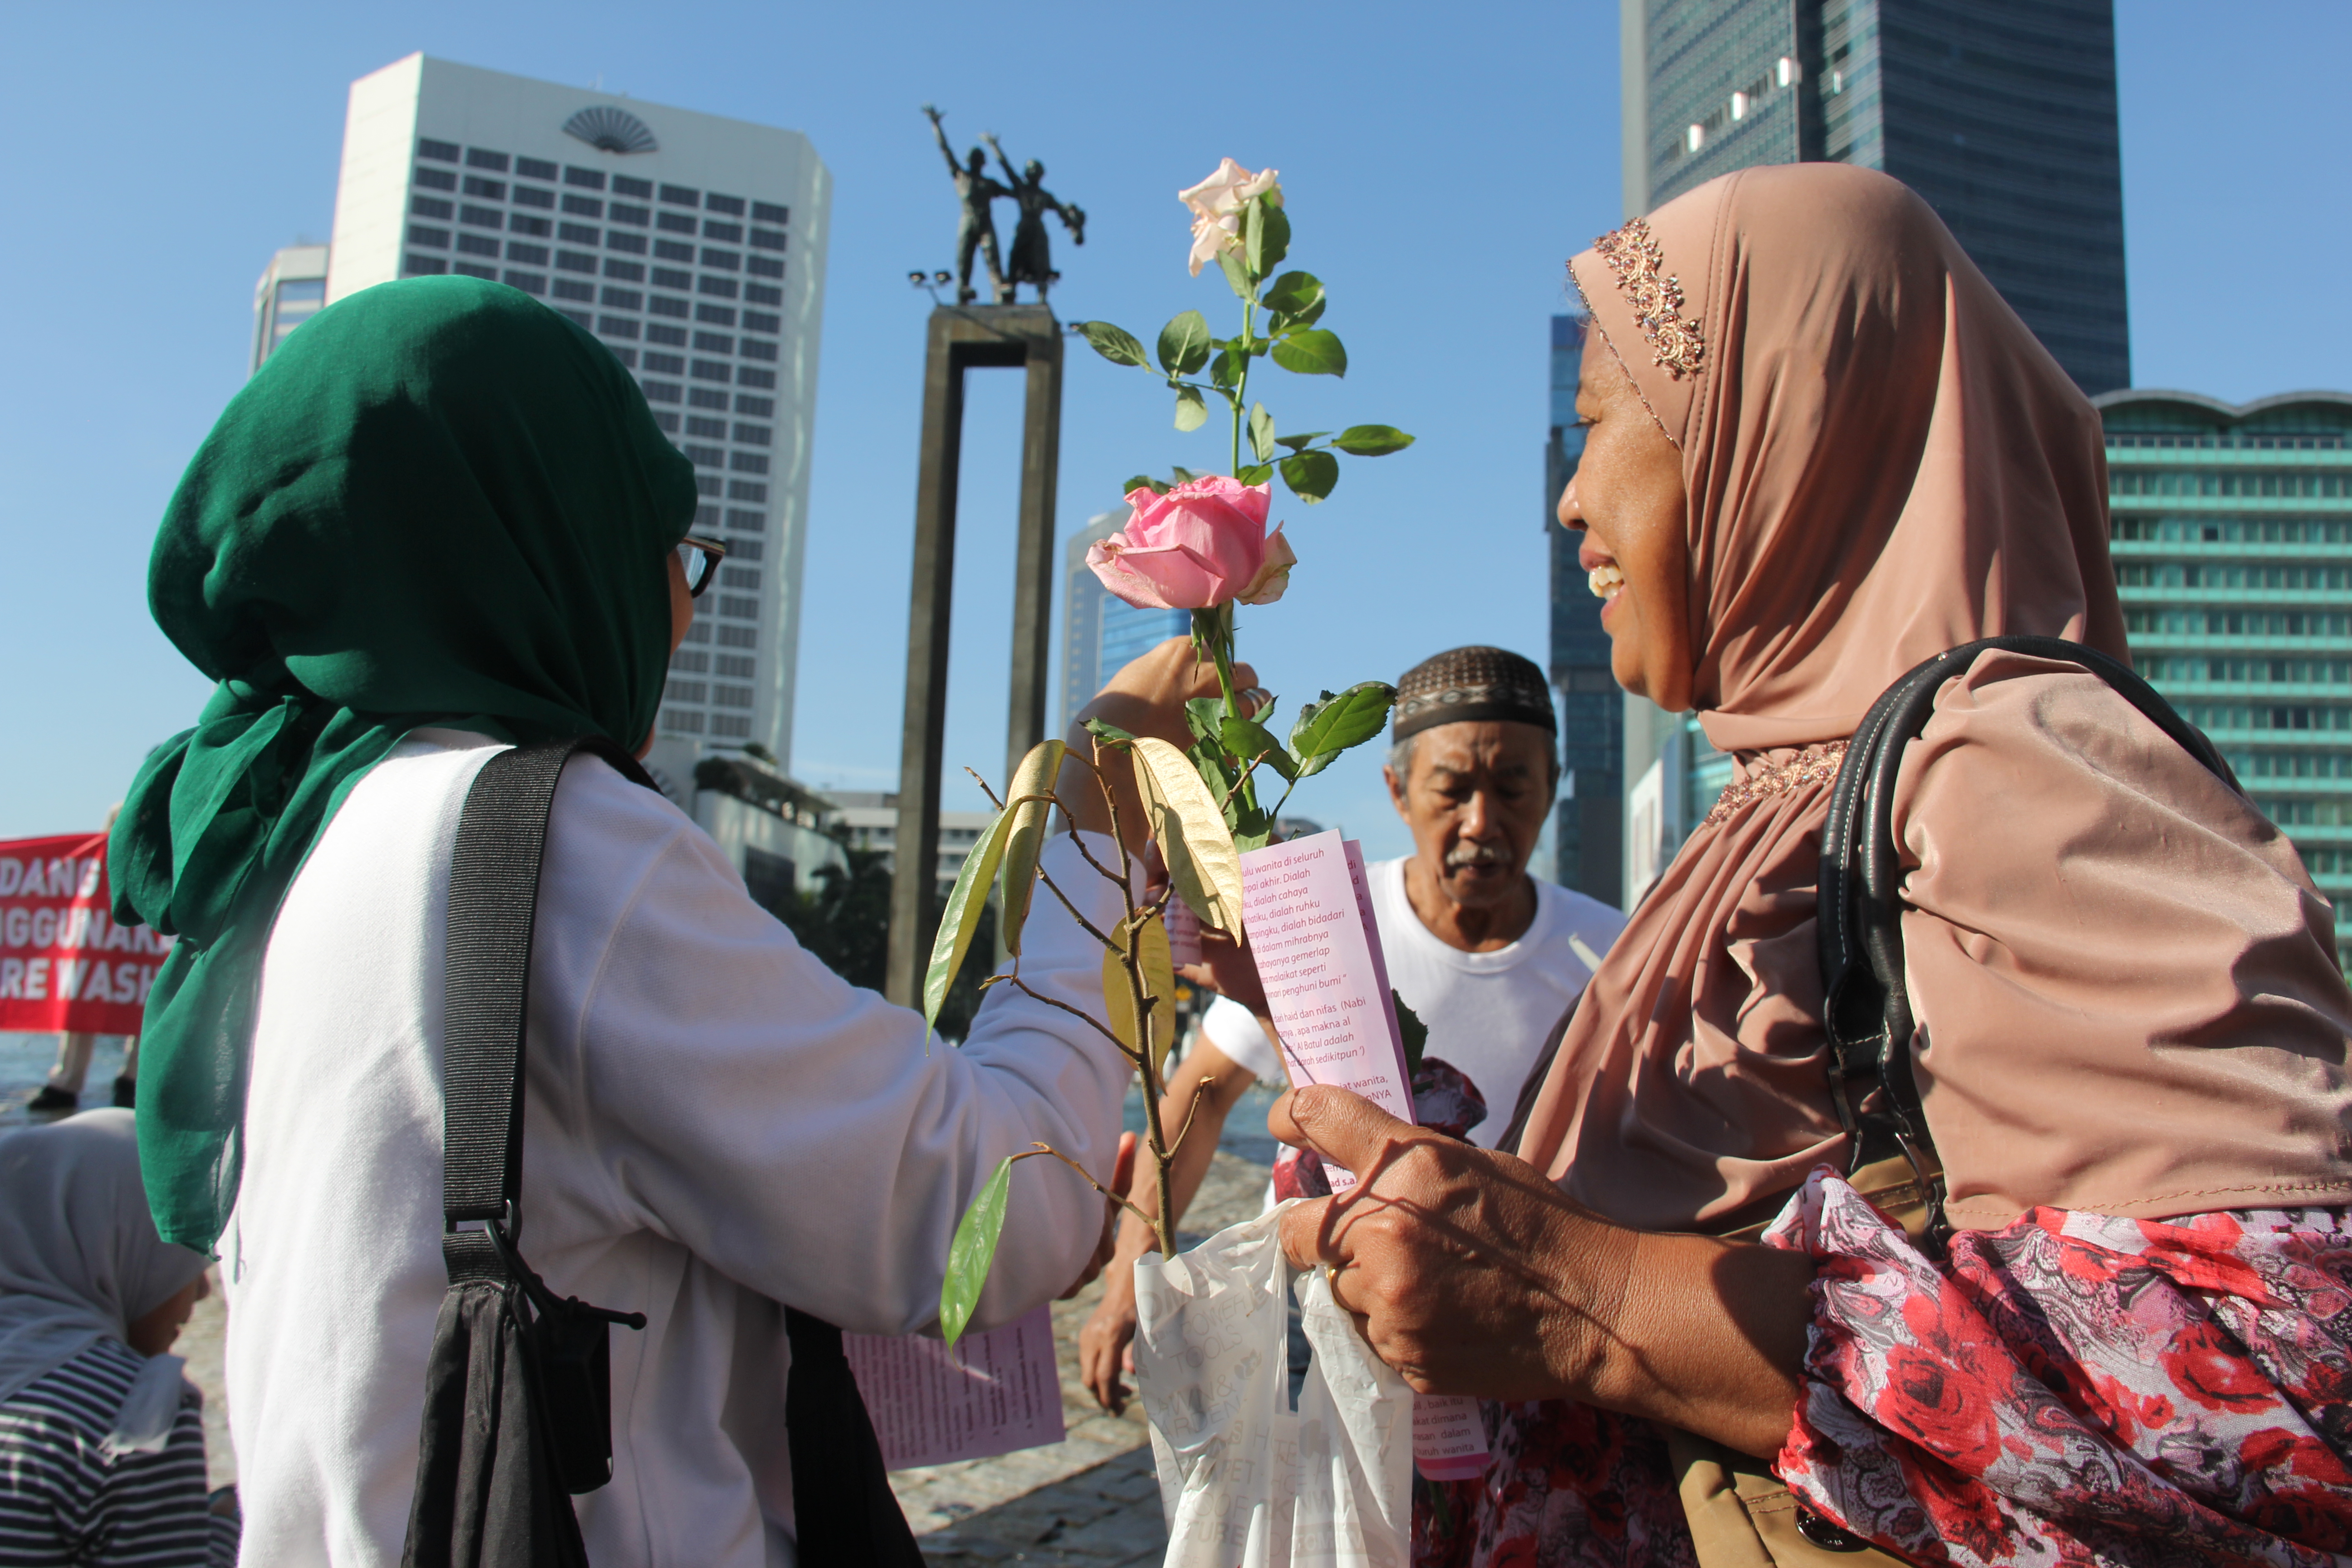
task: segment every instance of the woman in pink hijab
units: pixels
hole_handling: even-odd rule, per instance
[[[1699,721],[1738,763],[1734,781],[1633,914],[1567,1030],[1513,1160],[1419,1133],[1339,1090],[1301,1089],[1277,1108],[1276,1129],[1368,1177],[1352,1194],[1291,1210],[1284,1235],[1294,1260],[1325,1265],[1377,1350],[1420,1389],[1486,1398],[1493,1462],[1419,1521],[1423,1562],[1690,1563],[1717,1507],[1925,1563],[2313,1563],[2352,1551],[2352,998],[2334,963],[2333,920],[2288,842],[2242,797],[2081,665],[1989,650],[1942,687],[1895,791],[1914,1069],[1948,1191],[1948,1250],[1925,1251],[1846,1182],[1847,1143],[1829,1092],[1814,919],[1822,824],[1844,742],[1884,689],[1930,655],[1995,634],[2041,633],[2128,658],[2106,548],[2105,477],[2097,415],[1916,196],[1883,174],[1822,163],[1751,169],[1711,183],[1601,239],[1570,266],[1592,317],[1577,404],[1588,445],[1559,514],[1582,543],[1622,685]],[[1754,1473],[1709,1491],[1694,1452]]]

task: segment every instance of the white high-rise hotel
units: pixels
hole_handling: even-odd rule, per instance
[[[663,427],[696,464],[703,499],[696,529],[727,537],[731,552],[671,668],[653,763],[679,786],[701,752],[761,742],[788,768],[830,177],[807,139],[799,133],[413,56],[352,84],[325,291],[327,304],[392,279],[453,272],[501,281],[537,296],[599,335],[637,377]]]

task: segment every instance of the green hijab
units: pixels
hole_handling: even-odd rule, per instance
[[[446,724],[519,742],[599,733],[632,751],[652,730],[664,682],[671,621],[664,556],[688,528],[698,500],[691,463],[667,440],[627,371],[585,330],[512,288],[452,276],[382,284],[327,308],[287,340],[233,400],[196,454],[164,514],[150,563],[149,604],[161,629],[217,687],[194,727],[158,748],[138,773],[109,844],[117,916],[179,937],[145,1002],[138,1130],[145,1188],[163,1238],[209,1252],[234,1203],[261,958],[285,891],[351,787],[415,727]]]

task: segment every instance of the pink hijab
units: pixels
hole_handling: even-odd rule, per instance
[[[1840,742],[1894,679],[1942,649],[2000,632],[2053,634],[2128,658],[2108,554],[2103,433],[2095,412],[1916,196],[1887,176],[1833,163],[1758,167],[1709,183],[1602,240],[1570,264],[1600,332],[1684,458],[1699,721],[1738,764],[1734,785],[1647,895],[1595,978],[1535,1105],[1519,1151],[1599,1212],[1649,1229],[1728,1229],[1768,1215],[1816,1163],[1845,1159],[1826,1083],[1813,918],[1821,828]],[[1996,1228],[2034,1204],[2149,1216],[2238,1207],[2352,1201],[2352,1090],[2344,1066],[2352,1001],[2333,962],[2332,916],[2278,831],[2080,667],[1990,653],[1948,686],[1902,773],[1895,823],[1909,870],[1904,928],[1927,1120],[1948,1175],[1955,1224]]]

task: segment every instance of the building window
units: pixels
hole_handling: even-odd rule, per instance
[[[568,243],[595,247],[599,242],[601,231],[593,226],[569,222],[562,222],[558,225],[559,237]]]
[[[588,303],[593,303],[594,289],[593,285],[573,279],[558,278],[553,282],[553,293],[559,298]],[[586,326],[592,324],[588,319],[583,317],[582,325]]]
[[[457,237],[457,248],[466,253],[496,257],[499,253],[499,242],[491,237],[469,234],[459,234]]]
[[[709,476],[697,474],[696,481],[698,493],[715,497],[720,494],[720,480],[715,476]]]
[[[450,233],[447,229],[412,224],[407,230],[408,243],[446,249],[450,244]]]
[[[697,306],[696,318],[700,322],[723,327],[733,327],[737,312],[733,308],[706,302]]]
[[[455,192],[457,185],[457,176],[454,172],[419,167],[414,173],[415,184],[434,189]]]
[[[604,335],[634,340],[639,335],[639,323],[632,318],[606,315],[600,319],[598,331]],[[614,291],[606,290],[608,295]]]
[[[675,435],[678,428],[678,416],[671,412],[655,410],[654,416],[657,425],[667,433]],[[707,638],[695,638],[689,629],[688,640],[707,640]]]
[[[549,220],[520,214],[514,214],[509,224],[510,231],[541,237],[547,237],[551,233],[551,226]]]
[[[651,401],[676,403],[679,401],[683,388],[678,384],[656,381],[645,381],[640,384],[646,396]]]
[[[706,220],[703,225],[702,233],[704,238],[739,245],[742,243],[743,228],[740,224],[729,224]]]
[[[728,395],[723,390],[698,386],[689,389],[688,401],[692,406],[713,409],[723,413],[727,406]]]
[[[718,642],[720,647],[757,648],[756,628],[721,626],[718,629]],[[756,616],[756,601],[736,600],[735,603],[748,606],[742,613],[746,616]]]
[[[707,417],[694,416],[688,419],[688,434],[709,438],[724,440],[726,434],[726,424],[724,420]]]
[[[457,145],[436,140],[420,138],[418,144],[418,157],[453,163],[459,161],[460,150]]]
[[[605,176],[603,172],[567,165],[564,172],[564,184],[589,189],[601,190],[604,188]]]
[[[732,367],[725,363],[708,360],[698,359],[692,362],[691,374],[693,378],[705,381],[726,382],[732,378]]]
[[[658,215],[656,219],[657,226],[663,231],[692,237],[696,232],[697,226],[696,220],[687,216],[665,212]]]
[[[783,258],[752,255],[748,259],[748,269],[755,275],[780,279],[785,277],[785,264]],[[781,303],[781,292],[773,292],[761,302],[775,304]]]
[[[773,416],[774,404],[772,399],[739,395],[735,400],[734,408],[736,413],[760,418],[770,418]]]
[[[750,718],[746,715],[721,714],[711,714],[711,732],[715,737],[740,739],[748,737],[750,732]]]
[[[653,245],[653,252],[656,257],[667,260],[691,263],[694,258],[694,247],[674,241],[656,239]]]
[[[749,338],[744,338],[740,343],[740,353],[744,357],[773,362],[778,358],[778,345],[771,341]]]
[[[655,286],[684,291],[690,288],[690,275],[686,272],[668,268],[656,268],[652,273]]]
[[[642,282],[646,269],[640,264],[609,258],[604,263],[604,276],[627,282]]]
[[[534,272],[509,269],[503,275],[502,280],[510,286],[534,295],[542,295],[546,293],[548,281],[545,275]]]
[[[738,619],[758,619],[758,601],[751,597],[723,595],[719,595],[720,615],[725,617]],[[722,631],[721,643],[728,642]]]
[[[493,267],[469,262],[458,261],[452,269],[457,274],[490,281],[497,281],[497,269]]]
[[[745,203],[742,198],[715,194],[710,194],[705,199],[704,205],[707,209],[740,217],[745,211]]]
[[[739,287],[736,279],[705,274],[699,279],[698,291],[704,294],[732,300],[738,296]]]
[[[604,205],[600,199],[566,193],[562,195],[562,210],[567,214],[592,218],[601,217]]]
[[[455,209],[452,202],[432,197],[417,196],[411,199],[411,212],[413,216],[443,220],[448,220],[453,216]]]
[[[756,562],[761,560],[763,553],[763,541],[754,538],[745,538],[730,536],[730,555],[745,561]],[[748,678],[748,668],[745,673]]]
[[[748,424],[739,422],[734,426],[732,435],[735,442],[756,447],[767,447],[772,445],[772,429],[769,426]]]
[[[707,652],[682,649],[674,653],[670,661],[670,669],[692,673],[709,673],[712,656]]]
[[[555,163],[527,157],[518,157],[513,171],[519,175],[526,178],[552,181],[557,177],[558,170]]]
[[[626,367],[634,372],[636,366],[637,351],[625,346],[614,346],[607,344],[608,350]],[[671,420],[675,420],[675,416],[670,416]]]
[[[468,175],[464,178],[463,188],[466,195],[495,201],[504,201],[506,195],[506,184],[502,182],[488,180],[478,176]]]
[[[716,672],[724,677],[743,680],[754,679],[755,665],[753,658],[745,656],[722,654],[716,656]]]
[[[649,323],[646,335],[649,340],[666,344],[683,347],[688,336],[686,329],[656,322]]]
[[[732,530],[744,530],[753,531],[764,531],[765,513],[747,509],[729,508],[726,513],[727,526]]]
[[[585,330],[591,326],[592,319],[588,313],[558,306],[557,312]]]
[[[650,216],[649,210],[644,207],[615,202],[608,205],[607,215],[609,221],[643,227],[647,226]]]
[[[667,684],[664,700],[677,702],[702,704],[708,700],[708,686],[702,681],[671,679]]]
[[[697,734],[702,732],[704,716],[700,711],[664,708],[662,714],[662,727],[667,731],[677,733]]]
[[[781,329],[780,318],[776,315],[764,312],[748,310],[743,313],[742,325],[747,331],[770,333],[779,333]]]
[[[663,203],[691,207],[700,205],[700,193],[694,189],[664,184],[660,189],[660,199]]]
[[[674,375],[684,374],[684,360],[679,356],[659,353],[648,352],[645,357],[646,369],[653,373]]]
[[[765,455],[749,452],[738,451],[732,455],[730,466],[734,472],[764,475],[770,471],[770,458]]]
[[[639,255],[646,254],[647,242],[646,237],[616,230],[607,230],[604,241],[608,249]]]
[[[562,269],[594,274],[597,269],[597,258],[592,255],[571,251],[558,251],[555,264]],[[593,297],[593,293],[577,296],[583,298]]]
[[[746,365],[740,368],[736,378],[739,384],[750,385],[772,390],[776,386],[775,372]]]
[[[692,444],[688,444],[683,449],[691,461],[698,465],[717,468],[724,467],[725,453],[718,448]]]
[[[721,568],[721,586],[756,591],[761,586],[761,574],[758,569],[746,566],[729,565]]]
[[[647,308],[654,314],[683,319],[689,313],[689,304],[686,300],[655,294],[649,299]],[[608,272],[612,264],[608,262]]]
[[[405,258],[406,272],[415,275],[441,275],[446,272],[448,264],[445,258],[422,256],[411,252]]]
[[[750,709],[753,703],[753,693],[751,688],[721,684],[714,686],[714,702],[716,706],[740,709]]]
[[[553,191],[518,184],[513,187],[512,199],[515,205],[551,210],[555,204]]]
[[[740,253],[705,247],[701,253],[701,264],[706,267],[714,267],[728,270],[740,270],[741,259]]]
[[[764,504],[768,499],[768,488],[765,484],[744,480],[734,480],[728,482],[727,496],[730,500]]]
[[[789,221],[789,208],[782,205],[761,202],[753,202],[751,209],[751,217],[757,222],[787,226]]]
[[[782,290],[772,286],[748,282],[745,287],[745,298],[753,303],[775,306],[781,305]],[[764,258],[756,256],[749,258],[751,270],[758,272]]]
[[[467,149],[466,162],[469,167],[487,169],[500,173],[508,172],[510,161],[507,154],[476,147]]]
[[[618,174],[613,176],[612,188],[618,195],[649,200],[654,191],[651,181]]]
[[[550,252],[546,247],[511,242],[507,247],[506,254],[508,259],[536,267],[547,266]],[[532,291],[543,291],[543,280],[541,289]]]
[[[783,232],[755,227],[751,232],[750,244],[756,248],[782,251],[787,248],[787,237]]]
[[[502,228],[504,222],[504,216],[499,210],[467,205],[460,208],[460,221],[466,224],[490,228]]]
[[[734,349],[734,339],[725,334],[697,331],[694,335],[694,346],[698,351],[724,354],[732,353]]]
[[[643,297],[636,291],[608,287],[602,290],[602,303],[614,309],[634,311],[642,310]],[[635,324],[632,323],[630,335],[635,336]]]

